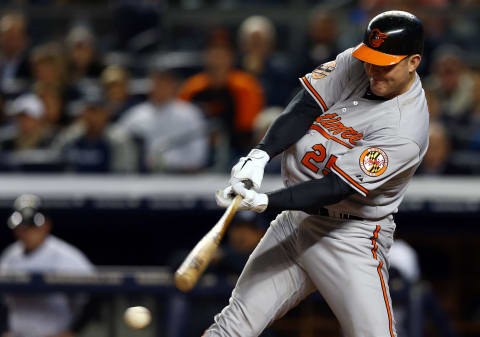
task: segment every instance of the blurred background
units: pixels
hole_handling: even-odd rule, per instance
[[[480,107],[480,2],[473,0],[421,0],[411,1],[367,0],[135,0],[0,0],[0,223],[0,250],[0,290],[2,297],[0,329],[6,336],[41,337],[104,336],[152,336],[181,337],[200,336],[227,302],[236,277],[275,214],[238,213],[208,272],[194,291],[184,295],[173,288],[172,273],[195,244],[224,213],[214,204],[214,191],[226,185],[232,165],[261,139],[267,127],[300,88],[298,78],[362,40],[365,26],[374,15],[391,8],[411,11],[423,21],[426,34],[425,49],[420,70],[431,115],[430,148],[411,185],[397,219],[397,241],[391,253],[391,288],[399,336],[480,336]],[[319,295],[313,295],[268,329],[262,336],[279,337],[341,336],[338,323]],[[125,308],[142,305],[152,310],[152,323],[142,331],[129,328],[122,319]],[[262,189],[267,191],[281,186],[279,159],[270,161]],[[60,319],[68,306],[71,313]],[[31,253],[21,255],[19,246]],[[9,335],[14,328],[24,332]]]

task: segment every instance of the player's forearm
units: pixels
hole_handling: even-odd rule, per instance
[[[354,190],[337,176],[331,173],[323,178],[306,181],[293,186],[276,191],[267,193],[268,197],[268,208],[278,210],[300,210],[311,213],[318,211],[320,207],[334,204],[344,199],[353,194]]]
[[[285,109],[283,113],[278,117],[270,127],[262,141],[255,147],[266,152],[272,158],[284,151],[303,136],[316,118],[323,112],[318,105],[303,88],[292,100]]]

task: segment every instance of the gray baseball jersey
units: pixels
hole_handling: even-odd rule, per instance
[[[323,65],[301,79],[302,84],[325,112],[316,121],[304,137],[284,153],[282,170],[286,186],[302,181],[321,178],[330,172],[336,174],[358,192],[347,199],[328,208],[332,210],[371,219],[379,219],[396,212],[403,198],[409,181],[425,154],[428,142],[428,126],[429,116],[423,89],[418,75],[408,92],[387,101],[367,99],[364,95],[369,85],[362,63],[351,55],[351,50],[347,50],[339,55],[335,61]]]
[[[301,211],[284,211],[276,218],[249,259],[233,291],[228,306],[214,318],[214,324],[206,331],[205,336],[256,337],[268,326],[313,291],[318,290],[335,314],[346,337],[395,337],[396,333],[388,284],[388,253],[393,241],[395,226],[393,216],[404,195],[408,182],[426,152],[428,141],[428,112],[424,93],[418,75],[407,92],[389,100],[380,100],[368,95],[369,82],[361,62],[354,58],[350,49],[338,55],[335,61],[324,64],[301,79],[301,83],[317,102],[323,112],[304,136],[284,153],[282,171],[286,186],[313,179],[320,179],[327,174],[336,174],[358,192],[338,203],[328,207],[329,216],[311,215]]]

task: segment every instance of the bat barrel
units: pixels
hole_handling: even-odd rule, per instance
[[[242,198],[241,196],[236,196],[231,204],[217,223],[197,244],[177,270],[174,277],[175,284],[178,289],[185,292],[189,291],[193,288],[211,260],[212,256],[216,250],[230,222],[237,210]]]

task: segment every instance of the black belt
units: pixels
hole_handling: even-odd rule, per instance
[[[330,213],[328,209],[322,207],[322,208],[319,209],[317,214],[323,216],[336,217],[334,218],[353,220],[358,220],[362,221],[366,219],[360,217],[335,211],[335,212],[332,211],[332,213],[336,213],[334,215]]]

